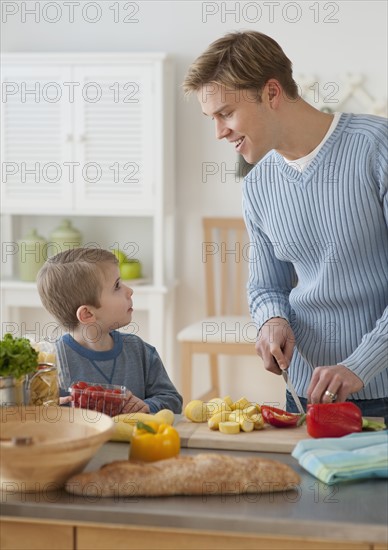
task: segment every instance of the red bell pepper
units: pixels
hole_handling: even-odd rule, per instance
[[[306,420],[308,434],[312,437],[316,438],[335,437],[341,437],[353,433],[362,431],[363,423],[361,410],[354,403],[348,402],[341,402],[339,403],[328,403],[308,404]]]
[[[305,415],[295,413],[291,413],[271,406],[262,405],[261,408],[261,413],[265,422],[273,426],[281,428],[290,427],[295,427],[300,425],[304,421]]]

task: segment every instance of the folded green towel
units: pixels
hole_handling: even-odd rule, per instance
[[[292,452],[292,456],[298,460],[300,465],[313,475],[326,484],[332,484],[348,480],[375,477],[388,478],[388,432],[384,430],[379,432],[356,433],[340,438],[328,438],[303,440],[298,443]]]

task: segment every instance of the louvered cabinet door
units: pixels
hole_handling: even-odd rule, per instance
[[[2,65],[2,97],[1,106],[2,122],[1,149],[2,155],[1,210],[8,213],[50,213],[63,212],[71,209],[73,204],[72,185],[69,179],[69,170],[73,161],[72,104],[69,95],[69,90],[64,83],[71,81],[71,69],[65,66],[43,65],[29,65]]]
[[[155,202],[156,137],[155,130],[159,123],[155,98],[155,71],[153,63],[140,62],[113,66],[94,65],[89,67],[74,67],[75,78],[83,91],[83,99],[75,103],[75,146],[76,156],[82,168],[75,183],[76,210],[85,213],[89,211],[116,214],[152,213]]]

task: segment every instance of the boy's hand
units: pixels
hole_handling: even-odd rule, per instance
[[[71,402],[72,400],[72,396],[68,395],[70,396],[60,397],[59,399],[59,403],[60,405],[64,405]]]
[[[150,413],[149,406],[145,402],[138,398],[129,391],[128,390],[126,396],[127,400],[121,412],[122,413],[132,413],[137,412]]]

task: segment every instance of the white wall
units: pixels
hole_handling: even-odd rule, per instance
[[[375,97],[384,98],[387,94],[387,7],[385,1],[287,2],[236,2],[162,1],[132,2],[107,0],[94,2],[80,0],[74,4],[74,21],[69,23],[69,2],[26,1],[9,2],[2,0],[2,52],[151,51],[166,51],[175,58],[177,98],[176,102],[177,236],[177,276],[180,282],[177,299],[177,329],[197,319],[204,311],[200,220],[203,215],[240,215],[240,185],[231,174],[221,179],[221,162],[228,169],[232,169],[236,160],[230,145],[216,142],[211,122],[201,115],[197,102],[194,98],[187,102],[178,90],[189,63],[206,48],[209,43],[229,31],[239,29],[254,29],[269,34],[279,42],[293,62],[295,74],[315,74],[321,83],[340,82],[340,76],[347,72],[361,73],[367,76],[368,88]],[[256,361],[240,360],[237,374],[236,359],[223,368],[223,392],[233,394],[236,398],[245,393],[253,400],[260,395],[280,396],[283,387],[276,377],[262,375]],[[213,162],[220,166],[220,173],[202,183],[202,167],[204,162]],[[38,5],[40,21],[36,22],[36,16],[24,13]],[[101,10],[101,19],[95,23],[87,22],[98,14],[93,4]],[[256,387],[258,394],[252,395],[252,386]],[[125,16],[132,22],[124,23]],[[59,21],[49,23],[57,16]]]

